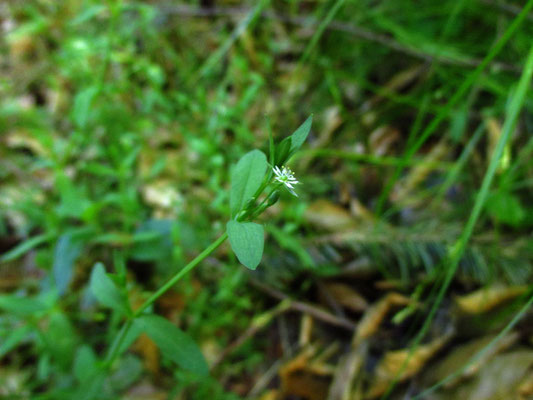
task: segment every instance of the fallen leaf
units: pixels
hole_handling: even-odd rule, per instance
[[[446,335],[427,344],[419,346],[412,352],[408,349],[393,351],[386,353],[376,368],[375,375],[372,379],[372,384],[365,397],[371,399],[375,398],[384,394],[392,382],[396,379],[401,382],[417,374],[436,353],[442,349],[444,345],[448,342],[451,336]]]
[[[356,222],[347,210],[331,202],[324,199],[320,199],[311,204],[305,211],[305,219],[311,224],[320,229],[337,232],[345,230],[354,229],[358,226]]]
[[[447,394],[441,397],[442,400],[453,399],[497,400],[506,400],[519,399],[519,393],[523,381],[527,378],[531,376],[531,369],[533,366],[533,351],[521,349],[508,353],[499,355],[484,365],[479,374],[475,376],[473,380],[463,385],[461,385],[454,390],[443,392]]]
[[[424,380],[428,386],[436,383],[444,379],[464,366],[469,360],[472,357],[487,346],[497,335],[489,335],[484,337],[472,340],[467,343],[454,347],[454,349],[442,359],[438,363],[435,367],[428,370],[424,377]],[[502,338],[484,353],[482,357],[472,364],[464,371],[462,375],[446,383],[445,387],[453,387],[462,379],[472,376],[478,372],[480,368],[498,353],[504,351],[515,343],[519,337],[518,333],[513,332]]]
[[[336,302],[352,311],[359,312],[366,310],[368,306],[366,299],[358,293],[358,292],[348,285],[340,283],[326,283],[325,286],[328,292],[333,298]]]
[[[410,303],[410,299],[397,293],[389,293],[379,301],[371,306],[365,313],[361,321],[359,322],[356,333],[353,340],[353,344],[355,347],[363,340],[370,337],[378,330],[381,323],[389,311],[394,307],[407,305]]]
[[[296,357],[280,368],[279,374],[281,381],[281,391],[284,397],[293,396],[299,396],[307,400],[323,400],[326,398],[331,381],[331,371],[325,370],[325,371],[320,368],[313,368],[313,359],[316,355],[318,350],[316,346],[307,346]]]
[[[480,314],[492,310],[492,309],[518,297],[526,292],[528,288],[527,286],[512,286],[510,287],[499,285],[480,289],[474,292],[464,296],[459,296],[454,299],[460,311],[470,314]]]

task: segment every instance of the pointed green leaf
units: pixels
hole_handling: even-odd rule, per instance
[[[48,350],[56,362],[60,364],[62,368],[66,368],[72,365],[75,350],[79,342],[79,338],[71,322],[65,313],[57,311],[52,311],[49,317],[47,326],[43,333],[43,340],[47,345]]]
[[[232,216],[234,216],[241,210],[248,200],[254,196],[261,184],[267,168],[267,160],[265,154],[258,150],[253,150],[242,157],[237,164],[234,169],[231,176],[230,207]]]
[[[66,291],[72,279],[74,271],[74,264],[82,249],[83,240],[78,236],[71,233],[66,233],[61,235],[55,247],[54,252],[53,274],[57,289],[60,295],[63,295]]]
[[[144,315],[136,319],[134,323],[154,341],[160,349],[163,354],[168,357],[179,366],[185,369],[201,375],[208,375],[208,366],[201,351],[191,337],[162,317],[155,315]]]
[[[131,313],[126,297],[120,290],[115,283],[105,271],[104,266],[100,263],[96,263],[93,269],[90,280],[90,288],[93,294],[102,305],[113,309],[127,315]]]
[[[275,155],[275,166],[279,166],[283,165],[288,158],[289,156],[290,150],[292,146],[292,141],[291,137],[288,137],[284,139],[276,146]]]
[[[271,127],[270,120],[268,116],[266,116],[266,126],[268,131],[269,137],[269,161],[272,166],[276,165],[275,164],[275,147],[274,140]]]
[[[290,151],[291,155],[299,149],[305,141],[310,131],[312,123],[313,116],[311,115],[302,124],[291,136],[292,141],[291,144],[291,149]]]
[[[23,316],[33,315],[34,316],[47,311],[53,306],[54,299],[50,293],[50,295],[24,296],[26,297],[15,295],[8,294],[10,295],[0,295],[0,310],[4,310],[14,315]]]
[[[93,376],[98,370],[98,359],[91,347],[87,345],[83,345],[77,349],[76,355],[74,359],[73,369],[74,375],[80,383],[90,380]]]
[[[232,249],[241,263],[250,269],[255,270],[260,262],[262,257],[264,245],[264,230],[262,225],[250,222],[240,222],[232,220],[227,223],[227,231]]]
[[[54,237],[53,235],[49,234],[41,234],[26,240],[4,254],[0,258],[0,262],[4,262],[11,261],[21,256],[30,250],[48,241]]]
[[[95,85],[90,87],[86,88],[76,94],[73,107],[72,116],[75,123],[79,128],[84,128],[88,122],[91,110],[91,106],[98,92],[98,89]]]
[[[0,345],[0,360],[5,355],[12,350],[22,342],[32,331],[31,327],[27,325],[23,325],[13,330],[6,332],[6,334],[1,336],[2,341]]]

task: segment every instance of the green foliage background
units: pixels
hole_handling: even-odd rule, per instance
[[[517,14],[533,2],[502,2],[490,0],[394,1],[173,1],[9,1],[0,5],[0,268],[0,344],[1,368],[17,385],[1,395],[41,394],[45,398],[74,398],[89,371],[119,327],[120,317],[99,308],[88,289],[91,268],[101,261],[115,276],[133,304],[137,304],[223,232],[230,216],[229,185],[232,165],[247,151],[257,147],[268,154],[269,129],[277,142],[292,133],[311,113],[315,116],[310,138],[290,165],[302,183],[297,187],[298,199],[284,193],[281,204],[266,217],[267,242],[262,263],[254,273],[244,270],[226,246],[189,277],[156,310],[194,336],[209,360],[248,327],[252,318],[271,306],[271,300],[249,285],[252,278],[297,296],[306,296],[319,279],[338,276],[360,259],[372,273],[395,282],[408,293],[420,282],[440,282],[446,272],[448,250],[462,234],[508,115],[518,115],[496,169],[483,210],[459,264],[456,284],[464,291],[498,281],[521,285],[531,281],[533,252],[532,166],[533,93],[527,81],[523,102],[512,102],[533,38],[533,13]],[[238,398],[227,382],[256,374],[265,361],[265,340],[258,339],[242,347],[205,381],[170,367],[162,355],[163,377],[154,385],[170,393],[185,393],[186,398]],[[127,353],[100,395],[112,398],[154,374],[135,353]]]

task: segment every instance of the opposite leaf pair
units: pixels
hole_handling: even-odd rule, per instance
[[[230,207],[232,219],[227,224],[227,233],[233,251],[241,263],[252,270],[256,269],[261,260],[264,247],[264,230],[262,225],[244,220],[251,219],[261,213],[266,207],[271,205],[275,202],[256,204],[258,198],[271,181],[272,172],[266,173],[269,165],[265,154],[259,150],[252,150],[241,158],[233,170],[231,176]],[[274,197],[275,191],[278,186],[284,185],[295,195],[292,184],[298,183],[290,172],[290,182],[281,180],[278,171],[291,171],[284,168],[280,170],[279,167],[284,163],[301,147],[308,135],[312,124],[312,115],[290,136],[281,141],[276,147],[270,134],[270,160],[271,166],[276,174],[276,185],[267,197],[266,201]]]

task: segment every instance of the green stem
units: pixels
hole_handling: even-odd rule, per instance
[[[228,236],[226,232],[221,236],[178,272],[144,302],[134,313],[132,317],[128,319],[120,330],[108,355],[104,364],[105,369],[106,368],[110,367],[118,356],[123,342],[133,323],[133,320],[137,317],[175,284],[198,265],[224,242]]]
[[[114,341],[112,346],[107,356],[104,364],[104,368],[106,369],[111,366],[113,362],[117,357],[120,349],[125,339],[127,334],[133,323],[133,319],[128,319],[124,325],[123,325]]]
[[[265,210],[261,210],[262,206],[266,203],[272,194],[282,186],[282,184],[276,184],[272,189],[264,198],[258,206],[253,211],[250,216],[250,220],[256,217],[264,211]]]
[[[134,318],[138,316],[147,308],[151,305],[161,296],[167,291],[176,283],[198,265],[202,261],[222,244],[226,240],[228,236],[226,232],[218,238],[218,239],[209,246],[182,269],[178,272],[149,298],[136,310],[134,314]]]

